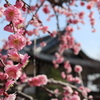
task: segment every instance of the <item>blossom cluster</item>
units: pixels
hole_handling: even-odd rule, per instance
[[[69,61],[65,61],[64,57],[63,55],[65,51],[70,49],[76,55],[79,53],[81,44],[80,43],[76,43],[74,38],[72,35],[75,30],[73,26],[77,26],[77,29],[80,29],[79,24],[85,24],[84,17],[85,17],[85,13],[84,11],[76,12],[75,13],[71,7],[72,7],[76,5],[77,0],[73,0],[69,2],[68,3],[66,7],[61,7],[64,5],[61,5],[60,7],[60,3],[56,3],[56,0],[52,1],[53,0],[47,0],[50,3],[54,2],[55,3],[51,6],[47,3],[45,3],[46,0],[37,0],[37,3],[34,5],[30,5],[23,0],[16,0],[15,4],[10,4],[9,0],[5,0],[5,2],[4,7],[0,7],[0,18],[4,17],[8,24],[7,23],[4,27],[4,31],[10,32],[11,33],[8,37],[8,38],[5,42],[2,49],[0,49],[0,70],[1,68],[0,75],[0,81],[2,85],[1,87],[0,85],[0,100],[16,100],[17,96],[16,93],[9,94],[9,90],[15,85],[19,85],[22,83],[24,83],[31,87],[35,86],[40,87],[46,85],[51,82],[50,81],[45,74],[41,74],[43,75],[37,75],[33,77],[29,77],[24,73],[23,72],[23,68],[28,64],[30,56],[26,53],[22,54],[20,51],[24,49],[24,47],[28,46],[32,44],[31,40],[28,38],[31,36],[35,37],[39,37],[41,32],[42,33],[44,34],[48,33],[52,39],[53,38],[58,37],[58,38],[60,42],[58,50],[55,53],[55,59],[52,61],[56,69],[59,68],[59,64],[63,64],[63,69],[65,70],[61,72],[61,76],[66,82],[62,86],[62,93],[57,89],[51,92],[51,91],[45,88],[46,91],[50,93],[48,94],[55,95],[55,98],[50,99],[53,100],[58,100],[59,96],[62,95],[62,96],[61,100],[81,100],[84,96],[84,100],[93,100],[92,96],[87,96],[90,91],[90,90],[84,86],[81,75],[82,69],[83,68],[79,65],[75,65],[74,67],[74,71],[79,75],[77,76],[73,76],[72,73],[72,67]],[[85,6],[87,10],[91,11],[90,12],[88,16],[90,21],[90,25],[92,26],[92,32],[94,32],[97,30],[94,28],[95,22],[94,13],[91,9],[95,7],[96,4],[97,9],[100,10],[100,1],[98,0],[90,0],[86,3],[85,1],[81,0],[79,1],[78,2],[81,7]],[[56,18],[57,20],[57,26],[58,30],[54,30],[50,31],[49,29],[50,29],[46,24],[44,27],[44,23],[40,20],[40,15],[39,17],[38,11],[42,6],[42,12],[48,16],[46,20],[46,21],[50,22],[52,18]],[[59,20],[58,15],[61,15],[66,17],[66,21],[67,25],[66,24],[65,29],[64,33],[60,33]],[[38,45],[42,48],[49,44],[44,41],[43,41]],[[27,15],[32,15],[30,20],[27,21]],[[70,84],[72,83],[80,85],[76,88],[73,87],[76,87]],[[2,53],[3,49],[7,51],[7,54],[3,55]],[[55,85],[61,85],[62,83],[57,81]],[[32,26],[32,30],[30,27],[28,30],[28,26]],[[34,44],[34,48],[36,46],[35,42]],[[57,7],[55,4],[59,4]],[[67,82],[69,82],[70,83],[66,85]],[[80,96],[80,92],[81,94],[83,96]]]

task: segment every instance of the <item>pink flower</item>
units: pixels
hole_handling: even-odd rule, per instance
[[[21,35],[20,35],[16,33],[17,34],[13,34],[8,37],[8,43],[10,48],[14,48],[18,50],[24,49],[22,48],[25,47],[26,43],[26,38]]]
[[[34,25],[32,26],[39,27],[40,25],[40,24],[37,19],[34,19],[30,21],[29,24]]]
[[[78,95],[74,95],[69,99],[72,100],[81,100],[79,96]]]
[[[80,3],[81,6],[84,6],[85,4],[82,0]]]
[[[42,47],[46,46],[46,42],[41,42],[40,45]]]
[[[68,76],[67,74],[67,81],[69,82],[73,82],[73,76],[69,74]]]
[[[28,82],[29,86],[40,86],[39,82],[38,77],[33,77],[35,78],[30,78]]]
[[[73,93],[73,91],[71,87],[69,86],[65,87],[63,89],[71,94]]]
[[[31,31],[26,31],[26,33],[28,36],[32,36],[33,34],[33,30],[29,30]]]
[[[28,80],[28,78],[26,74],[24,72],[20,77],[21,82],[27,82]]]
[[[44,33],[46,33],[48,30],[48,26],[44,26],[39,29]]]
[[[64,64],[64,68],[65,68],[67,73],[70,73],[72,71],[71,64],[70,66],[69,61],[66,61]]]
[[[16,94],[12,94],[8,95],[8,97],[5,97],[4,100],[15,100],[16,98]]]
[[[35,35],[39,35],[39,30],[37,29],[33,29],[33,34]]]
[[[15,7],[16,6],[18,8],[22,8],[24,4],[21,0],[17,0],[16,3]]]
[[[63,97],[62,100],[69,100],[69,98],[65,97]]]
[[[28,84],[31,86],[37,86],[46,85],[48,81],[47,76],[45,75],[39,75],[37,76],[36,76],[32,78],[29,79]]]
[[[79,77],[75,77],[74,80],[76,83],[80,84],[82,82],[80,78]]]
[[[59,66],[59,64],[54,64],[54,68],[57,69]]]
[[[57,31],[54,30],[50,35],[52,37],[56,37],[57,33],[58,35]]]
[[[84,17],[85,12],[83,11],[79,13],[79,18],[81,19],[85,18]]]
[[[87,6],[87,9],[92,9],[93,7],[93,3],[91,2],[89,2]]]
[[[66,77],[66,76],[65,72],[61,72],[61,75],[64,80]]]
[[[9,66],[11,65],[6,65],[4,69],[4,71],[9,75],[7,76],[11,79],[13,79],[17,80],[21,75],[21,71],[18,67],[17,65]]]
[[[8,57],[12,60],[18,62],[20,61],[20,57],[16,49],[13,48],[13,49],[8,50]]]
[[[74,70],[76,70],[74,71],[79,73],[82,72],[82,67],[80,65],[76,65]]]
[[[35,35],[39,35],[38,29],[35,28],[35,29],[28,31],[27,32],[28,35],[30,36]]]
[[[26,38],[26,45],[31,45],[32,43],[32,41],[28,38]]]
[[[8,79],[8,77],[7,73],[0,72],[0,80],[4,80]]]
[[[40,85],[46,85],[48,81],[47,76],[45,75],[38,75],[38,77]]]
[[[59,89],[55,89],[54,92],[56,94],[60,93],[59,92]]]
[[[66,28],[66,32],[67,31],[71,33],[74,31],[74,28],[70,26],[67,26]]]
[[[45,5],[43,9],[43,12],[46,14],[50,13],[50,9],[49,9],[48,5]]]
[[[12,28],[11,24],[7,25],[4,27],[4,30],[10,32],[14,32],[13,27]],[[17,30],[16,27],[14,27],[15,31]]]
[[[13,21],[19,19],[21,17],[21,13],[19,9],[12,5],[10,7],[9,5],[5,11],[4,10],[4,14],[5,16],[7,21]]]
[[[20,65],[19,63],[18,68],[21,68],[26,66],[28,62],[28,60],[30,56],[27,55],[29,54],[23,54],[25,55],[20,54]]]
[[[0,96],[3,95],[4,91],[4,89],[2,88],[0,88]]]
[[[6,92],[10,87],[12,87],[15,82],[16,81],[8,80],[7,81],[5,84],[5,88]]]
[[[73,47],[74,53],[76,55],[79,53],[80,49],[80,44],[79,43],[75,43]]]

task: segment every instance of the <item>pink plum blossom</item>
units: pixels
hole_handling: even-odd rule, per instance
[[[73,76],[71,74],[67,75],[67,78],[66,78],[68,82],[73,82]]]
[[[65,72],[61,72],[61,75],[64,80],[66,77],[66,76]]]
[[[46,14],[50,13],[50,10],[48,5],[45,5],[43,8],[43,12]]]
[[[46,42],[41,42],[40,45],[42,47],[46,46]]]
[[[18,8],[22,8],[24,4],[21,0],[17,0],[15,6]]]
[[[82,67],[80,65],[76,65],[74,70],[76,70],[74,71],[79,73],[82,72]]]
[[[40,25],[40,24],[37,19],[34,19],[30,21],[29,24],[34,25],[32,26],[39,27]]]
[[[20,64],[18,64],[18,68],[21,68],[26,66],[28,62],[28,60],[30,56],[27,55],[29,54],[23,54],[25,55],[20,54]]]
[[[12,87],[15,82],[16,81],[10,80],[8,80],[5,84],[5,88],[6,92],[10,87]]]
[[[26,74],[24,72],[20,77],[21,82],[27,82],[28,80],[28,78]]]
[[[48,30],[48,26],[44,26],[39,29],[44,33],[46,33]]]
[[[8,74],[6,73],[0,72],[0,80],[4,80],[8,79]]]
[[[73,92],[72,88],[69,86],[62,88],[72,94]]]
[[[12,5],[10,5],[10,7],[9,5],[5,11],[4,10],[4,14],[5,16],[7,21],[12,21],[17,20],[21,17],[21,13],[19,9]]]
[[[46,85],[48,81],[47,76],[45,75],[38,75],[39,83],[42,85]]]
[[[14,30],[17,31],[16,27],[15,26],[13,31],[13,26],[12,28],[11,24],[8,25],[7,24],[4,28],[4,30],[10,32],[14,32]]]
[[[0,96],[3,95],[4,91],[4,89],[2,88],[0,88]]]
[[[71,100],[69,98],[65,97],[63,97],[62,100]]]
[[[75,43],[73,47],[74,53],[76,55],[79,53],[80,49],[80,44],[79,43]]]
[[[64,68],[65,68],[67,73],[70,73],[72,71],[71,64],[70,66],[69,61],[65,61],[67,62],[64,62]]]
[[[12,60],[18,62],[20,61],[20,56],[16,49],[14,48],[9,50],[8,51],[8,57]]]
[[[74,95],[69,99],[72,100],[81,100],[79,96],[78,95]]]
[[[14,65],[10,66],[11,65],[6,65],[4,69],[4,71],[9,75],[7,76],[11,79],[13,79],[17,80],[21,75],[21,71],[18,67],[18,65]]]
[[[32,78],[29,79],[28,84],[31,86],[37,86],[46,85],[48,81],[47,76],[45,75],[39,75],[37,76],[36,76]]]
[[[82,82],[80,78],[79,77],[75,77],[73,80],[77,83],[80,84]]]
[[[26,44],[26,38],[23,36],[16,33],[17,34],[13,34],[8,37],[8,43],[10,47],[10,48],[14,48],[18,50],[24,49],[23,48]]]
[[[8,95],[8,96],[3,99],[5,100],[15,100],[16,98],[16,94],[12,94]]]

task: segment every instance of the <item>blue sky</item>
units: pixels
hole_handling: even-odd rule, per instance
[[[99,15],[97,10],[96,9],[96,8],[93,9],[95,12],[94,18],[96,18],[96,25],[94,26],[97,31],[94,33],[91,32],[91,30],[92,30],[89,22],[89,18],[86,17],[85,20],[85,25],[83,25],[79,24],[79,26],[82,28],[79,30],[77,30],[76,26],[74,26],[75,30],[73,34],[73,35],[75,38],[76,42],[80,42],[81,43],[81,47],[84,52],[90,57],[94,59],[96,59],[100,60],[100,18],[99,20],[100,15]],[[40,19],[44,21],[43,22],[44,26],[47,25],[49,26],[49,30],[52,31],[52,30],[56,30],[56,22],[55,18],[53,19],[51,19],[51,21],[47,23],[45,19],[48,17],[46,16],[45,15],[41,13],[41,10],[39,11],[40,15]],[[3,29],[4,26],[8,24],[8,22],[3,21],[5,22],[1,23],[0,24],[0,47],[2,47],[2,39],[7,39],[7,37],[12,33],[7,32],[6,33]],[[60,24],[60,28],[63,28],[65,24],[65,20],[63,16],[62,16],[58,19],[60,19],[59,24]],[[87,11],[85,7],[81,8],[80,6],[79,8],[77,7],[75,8],[74,8],[77,12],[77,10],[79,11],[84,10],[87,16],[88,16],[89,12],[90,11]],[[13,0],[8,0],[10,1],[13,3],[15,0],[12,1]],[[3,20],[1,19],[0,19],[0,22]],[[30,0],[26,0],[24,1],[28,1]],[[33,39],[33,37],[30,38]],[[63,17],[63,21],[62,19]]]

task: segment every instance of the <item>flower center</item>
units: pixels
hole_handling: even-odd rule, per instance
[[[15,39],[14,42],[15,44],[19,44],[19,43],[18,39]]]
[[[10,17],[14,15],[14,12],[12,11],[8,13],[10,14],[9,15]]]

